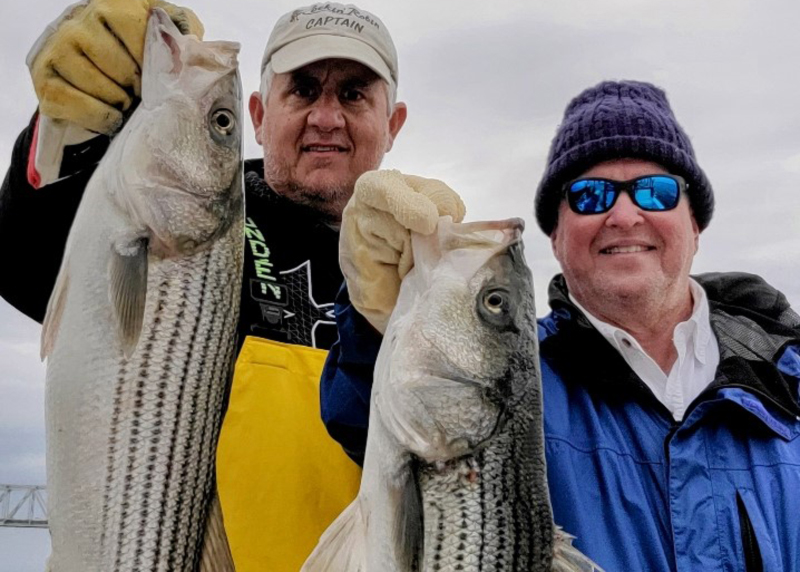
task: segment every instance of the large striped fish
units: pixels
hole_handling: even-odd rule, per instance
[[[571,545],[571,537],[554,525],[548,492],[543,441],[541,390],[532,278],[522,255],[522,220],[457,224],[444,217],[433,236],[412,236],[415,267],[405,278],[377,360],[372,393],[369,431],[362,483],[357,499],[328,529],[303,569],[307,572],[498,571],[531,572],[600,570]]]
[[[116,137],[87,186],[69,235],[58,279],[50,301],[42,333],[42,356],[47,356],[46,407],[48,513],[52,546],[48,567],[54,572],[190,571],[199,569],[214,491],[214,459],[224,397],[233,362],[243,257],[243,193],[241,167],[241,91],[237,65],[238,43],[200,41],[193,36],[183,37],[164,11],[154,9],[148,22],[142,80],[142,102]],[[202,559],[205,569],[225,570],[229,564],[223,540],[221,565]]]

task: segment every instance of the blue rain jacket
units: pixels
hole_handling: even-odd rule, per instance
[[[800,322],[783,295],[756,276],[736,273],[695,276],[707,292],[711,310],[711,324],[720,346],[721,360],[715,380],[689,408],[683,420],[678,423],[608,343],[569,301],[563,277],[557,276],[550,285],[551,314],[539,321],[546,454],[551,501],[556,523],[577,537],[575,545],[609,572],[648,571],[790,572],[800,570],[800,413],[798,383],[800,376]],[[331,350],[321,382],[322,416],[330,432],[356,461],[363,460],[372,372],[381,338],[351,306],[343,289],[336,307],[341,341]]]

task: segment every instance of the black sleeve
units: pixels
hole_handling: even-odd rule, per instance
[[[29,153],[37,119],[35,114],[28,127],[20,134],[13,149],[10,167],[0,189],[0,295],[11,305],[38,322],[42,322],[46,308],[59,268],[69,230],[84,190],[96,166],[97,157],[103,154],[108,145],[108,138],[101,137],[91,145],[93,152],[72,153],[71,160],[62,164],[62,175],[66,165],[73,174],[37,190],[29,184],[27,173]]]

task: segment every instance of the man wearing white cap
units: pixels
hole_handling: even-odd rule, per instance
[[[348,4],[325,3],[296,9],[279,19],[268,41],[261,67],[261,89],[250,96],[249,108],[257,140],[264,150],[263,160],[245,161],[246,215],[246,249],[239,329],[241,347],[218,451],[218,485],[227,530],[237,570],[297,570],[325,528],[356,494],[360,470],[327,435],[319,414],[318,379],[328,349],[337,337],[332,302],[343,279],[338,264],[338,225],[357,178],[365,171],[377,168],[406,120],[406,106],[395,102],[398,73],[396,50],[385,26],[377,16]],[[11,167],[0,191],[0,255],[5,265],[0,277],[0,295],[24,313],[41,322],[55,280],[69,227],[86,183],[139,95],[144,33],[150,7],[164,6],[182,30],[202,37],[203,27],[191,11],[156,0],[87,0],[69,7],[43,34],[28,58],[40,108],[15,145]],[[21,240],[34,227],[47,229],[49,248],[39,249],[36,241]],[[43,126],[55,118],[70,126],[56,141]]]
[[[325,3],[297,9],[283,16],[276,25],[269,39],[262,61],[261,92],[251,95],[249,108],[256,131],[256,139],[264,148],[265,181],[275,192],[297,203],[311,207],[330,223],[338,225],[344,205],[350,197],[355,181],[363,172],[376,168],[405,121],[406,105],[395,101],[398,72],[396,51],[388,31],[378,18],[351,5]]]

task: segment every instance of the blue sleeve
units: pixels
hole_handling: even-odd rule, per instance
[[[321,410],[322,418],[330,435],[341,444],[345,452],[359,465],[363,464],[369,416],[370,395],[374,367],[382,337],[351,304],[345,283],[338,293],[335,304],[335,315],[339,338],[331,348],[323,370],[320,386]]]

